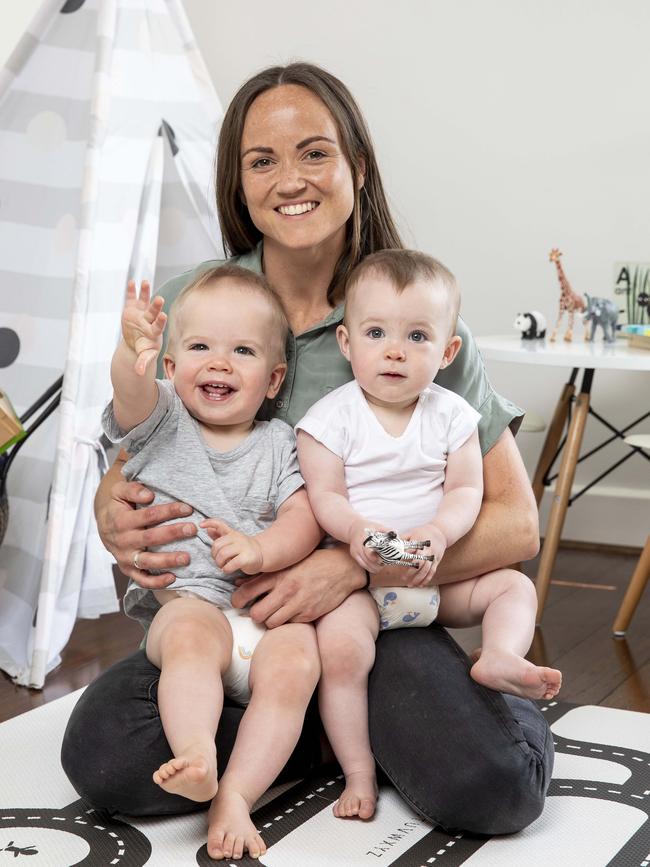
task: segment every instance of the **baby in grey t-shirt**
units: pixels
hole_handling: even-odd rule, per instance
[[[304,713],[319,676],[319,659],[313,625],[287,623],[268,632],[230,604],[235,577],[282,570],[308,556],[322,536],[311,511],[297,464],[294,434],[282,421],[258,422],[255,417],[264,399],[275,397],[286,373],[285,348],[288,325],[280,302],[263,277],[232,265],[207,271],[183,289],[172,306],[164,364],[167,381],[155,380],[155,361],[160,353],[166,320],[162,297],[151,299],[149,285],[129,283],[122,319],[122,339],[115,352],[111,368],[114,396],[103,417],[106,434],[131,453],[123,472],[154,491],[157,503],[180,500],[191,505],[198,528],[188,566],[175,569],[176,581],[165,590],[151,591],[130,582],[125,599],[125,611],[147,625],[146,654],[161,671],[157,697],[161,720],[173,757],[154,772],[153,780],[167,791],[201,802],[213,799],[212,825],[233,837],[255,858],[266,849],[249,816],[249,807],[268,788],[290,756],[300,734]],[[225,691],[247,707],[228,766],[217,787],[216,733]]]

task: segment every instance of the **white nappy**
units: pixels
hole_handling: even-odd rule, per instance
[[[223,676],[224,693],[231,699],[243,705],[247,705],[251,697],[249,678],[251,661],[255,648],[266,631],[266,627],[256,623],[251,619],[248,609],[230,609],[221,609],[231,628],[233,640],[231,662],[229,667]],[[197,594],[187,589],[174,590],[167,589],[154,591],[154,595],[161,605],[178,596],[182,597],[199,599],[207,601]]]
[[[252,656],[257,645],[266,632],[266,627],[253,621],[247,609],[222,609],[225,616],[230,623],[233,639],[231,663],[223,677],[224,691],[229,698],[243,705],[247,705],[251,696],[249,677]]]
[[[386,587],[370,588],[370,592],[378,607],[380,620],[380,630],[394,629],[408,627],[422,627],[430,625],[436,618],[438,611],[440,599],[440,594],[438,586],[428,586],[424,587]]]

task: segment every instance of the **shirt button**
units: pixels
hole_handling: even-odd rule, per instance
[[[276,400],[275,404],[277,408],[281,408],[284,407],[284,401],[281,399],[277,399],[279,400]]]

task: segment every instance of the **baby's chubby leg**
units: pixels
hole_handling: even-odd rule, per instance
[[[316,627],[322,668],[322,674],[319,689],[319,702],[321,718],[333,749],[345,775],[346,783],[345,789],[334,808],[334,813],[338,818],[357,816],[367,820],[374,814],[377,797],[375,765],[370,746],[368,728],[368,701],[367,688],[368,676],[375,659],[375,642],[378,634],[379,618],[376,603],[366,591],[357,591],[349,596],[341,605],[320,619]]]
[[[253,857],[258,857],[266,851],[264,843],[250,819],[250,811],[254,803],[272,783],[288,759],[299,738],[306,710],[320,675],[320,664],[315,630],[311,624],[288,623],[267,631],[253,652],[250,675],[251,699],[240,724],[234,748],[209,812],[208,853],[214,859],[241,858],[245,849]]]
[[[199,802],[209,801],[217,790],[217,769],[215,735],[223,704],[222,674],[229,665],[232,648],[232,633],[228,622],[220,609],[206,601],[194,598],[176,597],[164,604],[155,616],[147,636],[146,652],[150,661],[161,669],[158,691],[158,703],[163,727],[174,756],[154,773],[153,780],[165,790]]]
[[[486,687],[499,691],[535,699],[551,699],[559,692],[562,678],[561,672],[555,669],[535,665],[524,658],[530,647],[534,631],[537,602],[534,586],[527,576],[512,569],[500,569],[474,579],[442,585],[438,622],[446,626],[457,627],[470,626],[482,621],[482,646],[480,654],[471,671],[472,678]]]

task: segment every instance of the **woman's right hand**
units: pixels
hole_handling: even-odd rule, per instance
[[[175,567],[187,565],[190,560],[189,553],[181,551],[152,552],[145,549],[169,543],[196,535],[197,529],[195,523],[164,523],[171,519],[191,515],[192,509],[187,504],[175,502],[136,509],[136,504],[152,502],[154,494],[139,483],[124,481],[119,470],[119,460],[103,478],[96,501],[96,519],[100,537],[104,545],[113,556],[123,574],[132,579],[140,586],[147,589],[158,589],[167,586],[175,580],[175,575],[170,571]],[[135,568],[133,560],[136,553],[140,568]],[[154,570],[160,574],[151,575],[147,570]]]

